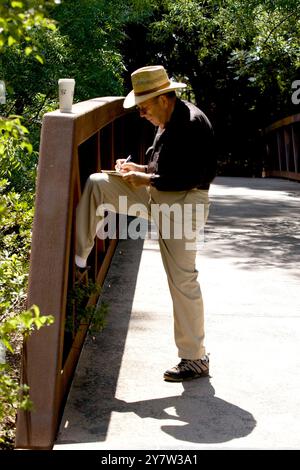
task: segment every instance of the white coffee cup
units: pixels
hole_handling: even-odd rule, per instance
[[[74,94],[75,80],[73,79],[68,78],[58,79],[59,91],[59,104],[60,112],[67,113],[73,112],[72,111],[73,98]]]
[[[6,102],[6,97],[5,86],[5,82],[1,80],[0,81],[0,104],[5,104]]]
[[[0,339],[0,364],[5,364],[6,360],[6,349],[2,341]]]

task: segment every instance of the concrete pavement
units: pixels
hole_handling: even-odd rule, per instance
[[[179,362],[173,340],[172,307],[157,242],[150,239],[120,241],[102,292],[102,297],[109,305],[108,325],[103,332],[87,338],[74,379],[54,450],[105,449],[300,449],[300,262],[300,185],[295,182],[271,179],[217,178],[211,188],[212,205],[205,235],[205,245],[198,257],[199,277],[205,302],[206,320],[206,344],[211,360],[211,377],[183,383],[167,383],[162,380],[163,370]]]

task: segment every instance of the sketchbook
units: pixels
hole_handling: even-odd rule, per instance
[[[120,176],[122,176],[122,173],[118,172],[120,171],[114,170],[101,170],[101,172],[108,174]]]

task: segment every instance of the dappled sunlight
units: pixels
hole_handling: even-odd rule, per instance
[[[296,183],[282,180],[275,180],[236,178],[217,178],[211,192],[211,198],[212,202],[209,220],[205,232],[205,252],[207,256],[229,258],[241,268],[254,269],[273,267],[291,270],[294,275],[300,276],[298,268],[300,260],[300,185]]]

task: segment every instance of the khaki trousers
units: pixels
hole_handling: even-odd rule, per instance
[[[175,215],[168,208],[182,209],[182,214],[186,207],[192,208],[187,212],[192,221],[193,229],[198,232],[207,220],[209,205],[208,191],[195,189],[187,191],[159,191],[152,187],[146,187],[134,188],[118,176],[101,173],[91,174],[88,179],[78,206],[76,216],[76,254],[86,260],[93,247],[98,225],[103,218],[103,212],[98,208],[104,204],[109,204],[110,208],[114,207],[116,212],[124,213],[124,207],[120,207],[119,196],[127,197],[126,213],[130,215],[137,215],[137,206],[139,216],[148,219],[152,216],[158,228],[160,249],[173,303],[174,327],[174,335],[179,357],[187,359],[199,359],[205,354],[204,339],[204,314],[201,290],[197,278],[198,272],[195,265],[196,257],[196,247],[190,236],[183,233],[179,239],[174,226],[172,229],[172,221],[176,227]],[[196,205],[201,206],[203,213],[202,222],[196,218]],[[170,233],[165,233],[163,223],[169,218],[171,222]],[[164,219],[152,208],[156,205],[163,207]]]

